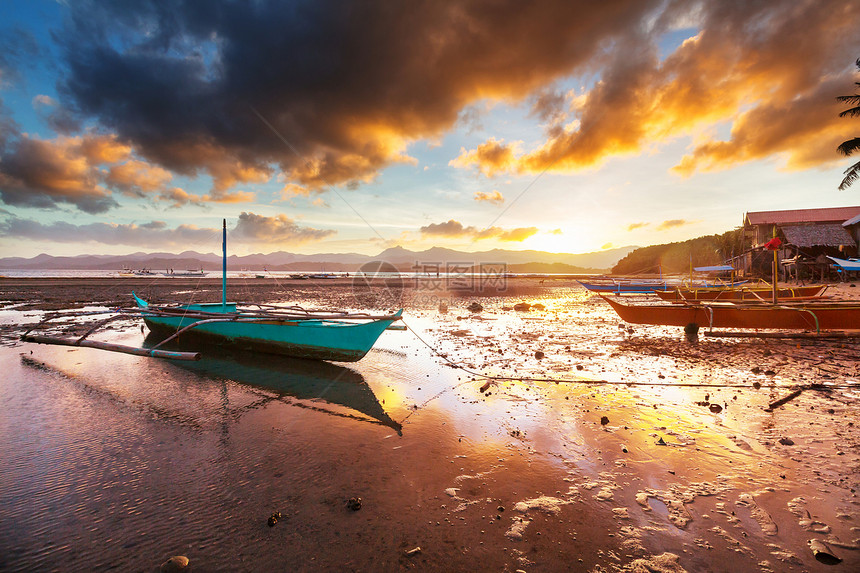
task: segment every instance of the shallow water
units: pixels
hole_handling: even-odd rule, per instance
[[[851,542],[857,535],[856,473],[827,464],[828,447],[842,450],[841,465],[859,467],[857,446],[847,434],[825,444],[834,426],[808,426],[792,452],[773,443],[785,428],[780,419],[805,401],[767,415],[760,408],[801,374],[784,366],[777,375],[751,374],[749,365],[781,360],[778,348],[722,343],[681,346],[681,334],[658,328],[626,330],[599,302],[574,288],[531,298],[547,306],[543,312],[517,313],[503,309],[512,302],[502,297],[479,299],[487,310],[475,317],[453,301],[447,314],[428,303],[408,311],[406,323],[446,359],[437,356],[411,332],[387,331],[364,361],[347,365],[225,354],[196,363],[170,362],[93,350],[29,345],[0,348],[2,414],[0,421],[0,570],[154,570],[171,555],[188,555],[195,571],[428,569],[433,570],[619,570],[669,551],[686,570],[824,570],[804,545],[810,537]],[[561,383],[500,379],[481,392],[484,382],[466,370],[560,379]],[[109,331],[103,338],[134,346],[144,342],[138,326]],[[851,351],[840,347],[786,347],[811,358]],[[792,507],[829,527],[829,534],[809,533]],[[835,547],[848,570],[858,563],[857,550]],[[726,406],[718,415],[697,404],[704,396]],[[358,512],[346,508],[351,497],[363,500]],[[283,515],[274,528],[266,524],[273,511]],[[722,388],[728,382],[745,382],[746,388]],[[768,520],[779,523],[778,533],[769,532]],[[645,381],[663,386],[625,386]],[[577,379],[619,384],[576,383]]]

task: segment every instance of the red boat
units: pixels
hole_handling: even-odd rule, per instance
[[[769,304],[714,302],[699,302],[683,304],[646,304],[638,305],[624,304],[605,296],[600,295],[625,322],[636,324],[678,326],[682,327],[693,324],[703,327],[755,329],[779,329],[812,331],[837,330],[860,330],[860,301]]]
[[[655,293],[661,300],[670,301],[715,300],[731,300],[772,301],[773,289],[769,286],[756,286],[752,287],[729,288],[725,287],[679,288],[669,291]],[[829,285],[809,285],[793,287],[778,287],[778,300],[788,301],[820,298]]]

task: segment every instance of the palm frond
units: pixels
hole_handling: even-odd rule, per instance
[[[848,156],[857,151],[860,150],[860,138],[854,138],[844,142],[837,147],[837,151],[846,156]]]
[[[860,106],[850,108],[840,113],[839,112],[839,117],[852,117],[860,115]]]
[[[842,182],[838,188],[841,192],[842,191],[846,190],[850,185],[860,177],[860,162],[857,162],[845,171],[845,177]]]
[[[860,94],[854,94],[856,95],[837,96],[836,99],[839,102],[844,102],[849,103],[855,105],[860,105]]]

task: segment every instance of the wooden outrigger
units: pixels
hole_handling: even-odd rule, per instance
[[[679,287],[669,291],[655,293],[661,300],[672,301],[726,300],[731,301],[745,300],[750,301],[763,301],[772,300],[773,291],[771,286],[747,286],[743,285],[739,287],[715,287],[685,288]],[[806,285],[793,287],[778,287],[777,296],[779,301],[815,300],[821,298],[829,285]]]

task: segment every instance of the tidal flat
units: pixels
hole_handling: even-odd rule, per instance
[[[437,284],[347,281],[244,281],[231,286],[230,299],[325,308],[403,306],[407,331],[386,331],[370,354],[358,363],[338,364],[244,354],[209,353],[199,362],[174,362],[87,349],[20,343],[20,333],[50,312],[67,309],[105,310],[131,302],[130,290],[161,303],[220,300],[220,281],[125,281],[121,279],[0,279],[0,401],[0,571],[157,570],[170,556],[187,555],[192,571],[400,571],[854,571],[860,569],[859,340],[685,339],[682,329],[624,325],[605,303],[568,279],[512,279],[500,290],[467,292],[439,289]],[[140,347],[147,334],[138,318],[113,323],[95,338]],[[831,290],[840,298],[860,298],[845,283]],[[84,328],[73,320],[65,329],[71,336]],[[801,389],[790,401],[767,407]]]

